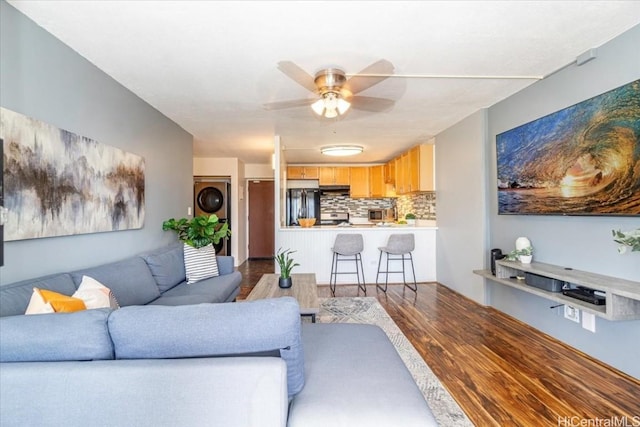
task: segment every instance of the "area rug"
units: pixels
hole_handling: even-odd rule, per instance
[[[473,425],[466,415],[441,383],[410,342],[375,298],[371,297],[341,297],[339,298],[320,298],[321,305],[317,320],[321,323],[350,323],[373,324],[383,329],[395,347],[423,394],[439,425],[443,426],[464,427]]]

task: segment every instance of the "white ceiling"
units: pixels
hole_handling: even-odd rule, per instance
[[[389,112],[367,113],[353,109],[340,120],[318,119],[307,106],[269,112],[262,107],[264,103],[312,97],[311,93],[276,69],[279,61],[292,61],[311,74],[332,65],[352,74],[383,58],[394,64],[396,75],[450,75],[545,76],[575,61],[576,56],[602,44],[640,23],[640,1],[281,1],[10,1],[8,2],[193,135],[195,157],[237,157],[246,163],[269,163],[275,135],[280,135],[288,161],[304,163],[337,162],[319,154],[319,146],[346,143],[364,145],[365,153],[343,160],[350,163],[384,162],[413,145],[425,141],[479,109],[490,106],[537,81],[533,79],[458,79],[390,77],[360,95],[392,98],[397,102]]]

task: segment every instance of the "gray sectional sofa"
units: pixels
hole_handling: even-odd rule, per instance
[[[167,294],[178,286],[194,287],[200,284],[177,285],[163,291],[158,287],[163,283],[168,287],[180,274],[152,267],[153,262],[178,254],[166,248],[125,262],[72,273],[0,288],[0,426],[75,426],[98,425],[121,426],[194,426],[209,425],[243,427],[354,427],[389,426],[420,427],[437,425],[423,396],[386,334],[377,326],[357,324],[310,324],[301,322],[298,303],[289,297],[248,302],[203,303],[185,290],[179,295]],[[88,274],[115,290],[125,306],[119,309],[97,309],[68,313],[20,315],[29,297],[17,298],[23,286],[50,285],[60,292],[72,285],[77,274]],[[160,295],[155,297],[150,292],[144,297],[115,281],[143,271],[141,260],[154,280]],[[236,298],[231,289],[221,300]],[[147,305],[135,305],[136,298],[146,301]],[[139,280],[129,280],[126,286],[133,287]]]
[[[72,295],[81,283],[83,275],[91,276],[112,291],[121,307],[133,305],[182,305],[204,303],[229,302],[234,300],[240,291],[241,274],[234,270],[234,261],[232,256],[217,256],[219,276],[203,280],[191,285],[187,285],[184,263],[183,244],[177,243],[116,262],[66,273],[61,273],[22,281],[0,287],[0,316],[16,315],[25,313],[34,287],[50,290],[67,295]]]

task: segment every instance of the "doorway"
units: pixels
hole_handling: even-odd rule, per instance
[[[221,224],[229,222],[231,210],[231,202],[230,198],[231,190],[230,178],[206,177],[194,177],[194,198],[195,216],[216,214]],[[231,244],[230,239],[225,238],[220,240],[218,244],[214,244],[215,253],[220,256],[225,255],[231,255]]]
[[[273,258],[275,253],[274,247],[275,243],[274,226],[275,228],[274,209],[274,182],[271,180],[249,180],[248,189],[248,216],[249,222],[248,226],[249,254],[248,259],[264,259]]]

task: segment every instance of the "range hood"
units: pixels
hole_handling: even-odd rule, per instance
[[[328,186],[326,185],[322,185],[320,186],[319,187],[322,195],[323,194],[344,194],[348,195],[350,192],[350,188],[349,186],[341,185],[332,185]]]

